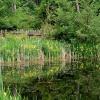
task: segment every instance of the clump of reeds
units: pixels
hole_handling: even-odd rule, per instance
[[[7,62],[5,61],[10,62],[14,62],[12,63],[19,62],[25,62],[30,60],[34,61],[34,59],[36,60],[40,59],[39,60],[42,60],[39,58],[42,58],[43,62],[45,60],[53,59],[51,58],[58,59],[59,59],[61,55],[62,46],[64,49],[64,44],[55,40],[49,40],[37,38],[30,38],[22,36],[13,36],[9,35],[11,36],[8,35],[8,36],[0,38],[0,61]]]
[[[0,91],[0,100],[22,100],[21,96],[20,95],[20,94],[15,95],[11,95],[11,93],[9,89],[7,92],[3,91]]]

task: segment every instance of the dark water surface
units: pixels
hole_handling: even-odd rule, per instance
[[[16,67],[6,67],[8,66],[2,67],[2,73],[4,86],[5,88],[9,87],[12,91],[14,94],[16,90],[20,91],[20,92],[24,100],[24,97],[26,97],[26,99],[25,100],[100,100],[100,63],[96,61],[80,61],[76,62],[70,63],[69,64],[64,62],[48,63],[47,63],[44,65],[38,65],[19,67],[19,68],[15,66]]]

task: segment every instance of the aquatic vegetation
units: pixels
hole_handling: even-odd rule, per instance
[[[19,70],[13,67],[14,68],[7,68],[10,70],[5,73],[3,73],[3,81],[9,83],[14,83],[12,82],[17,83],[26,83],[30,81],[28,80],[32,80],[37,78],[38,76],[39,79],[43,78],[44,80],[44,78],[48,80],[51,79],[52,79],[52,77],[58,73],[63,72],[64,68],[64,66],[62,67],[60,65],[62,64],[57,65],[50,65],[52,66],[48,65],[48,67],[44,68],[42,67],[44,66],[39,65],[35,65],[28,67],[27,66],[25,70],[24,68],[25,68],[24,66],[22,72],[19,68]]]
[[[99,86],[100,81],[99,77],[100,73],[100,68],[99,70],[100,64],[99,66],[98,62],[86,62],[80,63],[80,62],[78,63],[70,64],[63,66],[63,64],[61,64],[61,65],[57,63],[59,65],[51,65],[43,66],[40,70],[40,66],[39,65],[37,66],[24,67],[24,69],[12,69],[14,70],[8,69],[9,70],[5,69],[6,70],[4,74],[2,75],[4,76],[3,79],[5,84],[8,85],[8,84],[13,86],[13,83],[19,86],[16,88],[20,89],[21,87],[21,96],[22,94],[27,97],[30,97],[26,100],[30,100],[30,98],[35,98],[32,100],[37,100],[37,98],[41,98],[46,100],[51,99],[49,100],[53,100],[56,98],[59,100],[71,100],[68,98],[71,98],[73,100],[78,97],[83,100],[86,100],[88,98],[87,100],[94,100],[97,98],[99,97],[100,92],[100,84]],[[89,96],[86,95],[89,94]],[[77,94],[78,92],[78,96]]]
[[[3,82],[2,78],[1,69],[0,70],[0,100],[22,100],[21,97],[17,92],[17,90],[13,95],[10,89],[9,88],[5,90],[3,86]],[[1,67],[0,66],[0,68],[1,68]]]
[[[0,91],[0,100],[22,100],[20,95],[19,94],[15,95],[11,95],[11,94],[10,90],[6,92],[4,91]]]
[[[46,59],[47,57],[52,55],[52,56],[56,57],[61,55],[61,51],[64,46],[63,43],[53,40],[49,40],[37,38],[31,37],[33,38],[29,38],[24,36],[23,35],[19,37],[20,36],[16,36],[8,35],[4,38],[5,37],[0,37],[0,47],[1,45],[0,52],[0,59],[4,61],[17,61],[21,59],[21,58],[24,59],[28,59],[32,58],[31,59],[35,57],[39,58],[42,55],[46,56],[45,57]]]
[[[9,35],[4,38],[0,37],[0,61],[2,61],[6,64],[6,61],[14,63],[12,64],[7,64],[7,66],[4,66],[2,70],[2,79],[5,87],[7,87],[12,86],[16,84],[18,91],[19,91],[21,87],[21,92],[19,96],[19,94],[13,95],[12,94],[13,91],[9,92],[7,90],[0,93],[0,96],[3,98],[0,100],[15,100],[21,100],[21,97],[25,96],[29,98],[26,100],[30,100],[29,97],[34,98],[36,98],[32,100],[37,100],[38,97],[41,97],[46,100],[49,98],[50,100],[57,99],[65,99],[70,97],[70,99],[75,100],[72,98],[78,97],[77,93],[85,98],[84,100],[86,100],[85,95],[83,95],[87,93],[87,86],[89,87],[90,95],[94,95],[93,94],[98,96],[99,94],[98,84],[94,84],[95,80],[99,80],[97,81],[100,82],[99,79],[100,66],[97,62],[95,65],[94,58],[92,61],[92,57],[96,56],[97,52],[96,53],[97,47],[92,44],[82,44],[78,43],[68,44],[64,42],[59,42],[55,40],[49,40],[40,38],[28,37],[23,37],[23,35],[20,37]],[[66,53],[70,53],[71,58],[71,62],[68,64],[67,62],[63,61],[59,61],[59,59],[63,60],[62,56],[66,57]],[[28,60],[37,61],[40,63],[37,65],[33,64],[35,63],[27,62]],[[16,60],[18,62],[23,62],[20,64],[15,64]],[[43,61],[44,59],[48,61],[44,62]],[[93,83],[94,87],[90,84]],[[91,83],[88,82],[89,79]],[[70,59],[69,57],[68,55],[68,59]],[[91,87],[93,87],[92,89],[91,91]],[[92,91],[96,91],[95,93]],[[74,93],[73,97],[72,93]],[[89,83],[89,85],[86,84]],[[42,96],[37,96],[40,95]]]
[[[90,56],[92,57],[96,57],[97,53],[97,50],[98,46],[94,45],[91,43],[86,44],[86,43],[81,44],[76,42],[71,44],[69,44],[64,42],[60,42],[55,40],[49,40],[40,38],[32,37],[30,38],[26,36],[22,35],[17,35],[19,36],[13,35],[8,35],[4,38],[5,37],[0,37],[0,61],[3,62],[1,61],[7,62],[5,61],[10,62],[23,62],[30,61],[30,59],[33,63],[35,60],[41,62],[39,61],[50,60],[48,61],[53,60],[53,61],[56,60],[69,59],[69,56],[72,56],[73,58],[77,56],[77,60],[80,57],[87,58],[85,57],[89,58]]]

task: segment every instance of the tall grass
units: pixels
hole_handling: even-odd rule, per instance
[[[44,56],[47,60],[49,57],[49,56],[58,58],[60,57],[62,52],[61,52],[64,47],[64,44],[60,42],[53,40],[49,40],[37,38],[30,38],[23,36],[16,36],[8,35],[10,36],[6,36],[4,39],[4,37],[0,38],[0,60],[3,61],[15,61],[35,59],[44,58]]]
[[[13,95],[11,95],[10,90],[6,92],[4,91],[0,91],[0,100],[22,100],[20,95],[19,94],[15,96]]]
[[[93,56],[91,57],[97,56],[96,51],[97,53],[96,48],[97,50],[96,46],[93,45],[95,44],[89,43],[88,44],[84,43],[83,44],[76,42],[74,42],[71,44],[66,43],[57,41],[55,40],[49,40],[41,38],[34,37],[30,37],[30,38],[26,36],[22,35],[8,35],[5,37],[0,37],[0,61],[3,62],[13,62],[11,63],[15,64],[15,62],[22,62],[22,63],[30,61],[33,62],[37,61],[41,63],[41,62],[48,61],[62,60],[64,61],[69,59],[69,61],[73,58],[77,59],[82,57],[84,58]]]

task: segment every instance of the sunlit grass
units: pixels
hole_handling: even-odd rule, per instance
[[[49,40],[37,38],[32,37],[32,38],[27,37],[22,35],[18,36],[14,35],[16,36],[11,35],[7,35],[5,38],[3,37],[0,38],[0,59],[3,59],[5,61],[13,61],[17,60],[19,56],[23,56],[24,59],[26,59],[32,56],[37,57],[40,55],[41,55],[41,50],[42,52],[46,58],[47,56],[48,58],[49,54],[56,57],[59,56],[60,56],[62,48],[64,48],[64,44],[60,42],[53,40]]]

